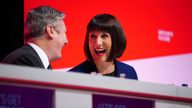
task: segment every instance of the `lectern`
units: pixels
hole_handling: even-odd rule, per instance
[[[184,87],[180,87],[172,85],[167,85],[126,79],[98,75],[84,74],[69,72],[58,71],[43,69],[28,67],[18,66],[14,65],[0,64],[0,108],[192,108],[192,88]]]

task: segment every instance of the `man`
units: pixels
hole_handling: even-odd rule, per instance
[[[2,63],[3,63],[28,66],[35,67],[46,68],[50,68],[50,62],[54,61],[62,57],[62,55],[61,51],[65,44],[69,43],[68,42],[66,34],[66,27],[64,21],[63,21],[65,16],[62,12],[51,7],[47,6],[40,6],[38,7],[33,9],[28,12],[25,25],[25,36],[24,41],[25,39],[25,44],[20,48],[19,48],[5,57],[2,61]]]

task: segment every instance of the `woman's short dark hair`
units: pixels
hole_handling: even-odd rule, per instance
[[[109,57],[108,56],[107,61],[112,61],[116,58],[120,58],[123,53],[126,47],[126,38],[123,30],[119,22],[113,15],[107,14],[99,14],[95,16],[90,20],[90,21],[87,26],[86,37],[85,36],[84,47],[84,51],[85,55],[88,60],[92,60],[91,51],[90,53],[89,44],[89,33],[93,31],[106,32],[107,32],[111,35],[112,43],[111,51]]]

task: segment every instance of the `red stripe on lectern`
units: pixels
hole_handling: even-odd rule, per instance
[[[131,96],[141,97],[146,98],[159,99],[172,101],[187,102],[192,103],[192,98],[187,98],[175,96],[171,96],[155,94],[145,93],[130,91],[118,90],[102,88],[92,87],[84,86],[74,85],[66,84],[56,83],[48,82],[36,81],[20,79],[5,78],[1,78],[0,76],[0,82],[14,83],[19,84],[29,84],[39,86],[53,87],[58,88],[72,89],[77,90],[92,91],[96,92],[109,93],[122,95]]]

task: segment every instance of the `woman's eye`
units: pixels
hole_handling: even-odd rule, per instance
[[[105,38],[110,37],[106,34],[104,34],[100,37]]]
[[[93,34],[90,35],[91,38],[95,38],[96,36]]]

